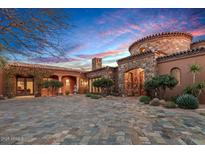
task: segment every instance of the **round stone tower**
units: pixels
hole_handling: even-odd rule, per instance
[[[164,54],[167,55],[177,52],[187,50],[189,50],[191,46],[192,40],[192,35],[188,33],[180,32],[167,32],[165,33],[161,33],[148,36],[134,42],[129,48],[131,55],[133,55],[144,52],[150,50],[154,52],[159,52]]]
[[[204,47],[205,49],[205,40],[202,40],[195,42],[191,44],[191,49],[194,49]]]

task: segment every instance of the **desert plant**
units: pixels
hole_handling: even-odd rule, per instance
[[[93,99],[97,99],[101,98],[101,96],[97,94],[92,93],[88,93],[87,92],[86,97],[89,97]]]
[[[184,94],[190,94],[198,98],[199,98],[201,94],[205,88],[205,82],[201,82],[203,83],[197,83],[190,86],[190,85],[186,87],[183,91]]]
[[[87,97],[91,97],[92,94],[91,93],[87,93],[86,96]]]
[[[196,64],[192,64],[191,66],[190,64],[189,70],[193,75],[193,84],[195,84],[196,78],[196,74],[200,72],[201,70],[201,69],[200,65]]]
[[[90,97],[90,98],[94,99],[98,99],[102,97],[100,95],[92,94]]]
[[[146,80],[144,84],[144,88],[146,92],[147,90],[147,93],[153,97],[157,97],[159,94],[159,81],[154,79],[153,77],[151,80]]]
[[[175,95],[177,96],[172,96],[170,99],[170,101],[176,103],[177,98],[181,95]]]
[[[189,109],[194,109],[198,108],[199,104],[198,99],[192,95],[188,94],[183,94],[183,95],[178,97],[176,101],[176,103],[180,108]]]
[[[114,84],[114,83],[111,79],[107,78],[103,78],[96,80],[91,84],[95,87],[103,89],[102,90],[102,94],[104,95],[108,95],[108,91],[110,87],[111,88]]]
[[[176,102],[171,101],[167,101],[164,106],[164,107],[169,108],[176,108],[178,106],[174,103]]]
[[[43,89],[44,88],[48,88],[46,89],[51,90],[53,96],[54,91],[56,91],[56,89],[61,88],[63,85],[63,83],[57,80],[46,80],[48,81],[44,81],[42,84]]]
[[[7,64],[7,60],[4,58],[0,56],[0,69],[3,68],[5,68],[3,67]]]
[[[179,82],[175,79],[176,78],[172,76],[167,74],[163,74],[165,75],[158,75],[152,78],[151,80],[145,81],[144,87],[147,92],[150,93],[151,90],[152,94],[154,91],[154,96],[157,97],[163,98],[167,88],[171,89],[175,87],[178,83]],[[160,95],[160,91],[162,95],[161,97]]]
[[[144,103],[145,104],[149,104],[149,103],[151,99],[149,96],[141,96],[139,99],[139,101]]]

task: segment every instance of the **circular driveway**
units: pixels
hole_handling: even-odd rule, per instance
[[[73,96],[42,97],[38,98],[24,98],[0,101],[0,144],[205,144],[205,116],[200,115],[193,110],[171,109],[166,109],[162,107],[155,107],[142,104],[134,97],[128,97],[124,98],[120,97],[109,97],[98,99],[92,99],[88,98],[83,95],[77,95]]]

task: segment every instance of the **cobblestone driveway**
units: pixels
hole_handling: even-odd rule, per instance
[[[0,103],[0,144],[205,144],[205,117],[189,110],[173,109],[165,109],[161,107],[154,107],[147,105],[140,104],[135,98],[131,98],[111,97],[95,100],[87,98],[83,95],[65,97],[61,96],[56,97],[19,99],[2,101]]]

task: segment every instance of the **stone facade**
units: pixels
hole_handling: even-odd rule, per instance
[[[113,91],[116,91],[118,86],[117,77],[118,79],[117,73],[118,75],[117,70],[118,72],[117,67],[107,67],[109,66],[105,67],[91,71],[90,71],[86,73],[85,72],[86,77],[88,80],[88,86],[89,92],[93,92],[94,91],[99,92],[99,91],[93,88],[92,83],[94,81],[103,77],[106,78],[108,78],[114,81],[114,85],[116,86],[113,87]]]
[[[92,70],[94,70],[102,68],[102,58],[93,58],[92,61]]]
[[[186,33],[173,32],[171,33],[162,33],[149,36],[148,36],[137,41],[132,44],[129,48],[131,55],[133,55],[149,50],[155,52],[159,51],[165,54],[171,54],[175,52],[189,50],[192,42],[192,37],[190,34]]]
[[[124,92],[125,84],[124,86],[125,74],[126,72],[133,69],[140,68],[144,70],[145,74],[145,80],[149,79],[155,75],[156,73],[156,57],[154,53],[150,51],[147,51],[147,52],[133,56],[128,57],[123,59],[118,60],[118,80],[119,92],[120,94],[124,94]]]

